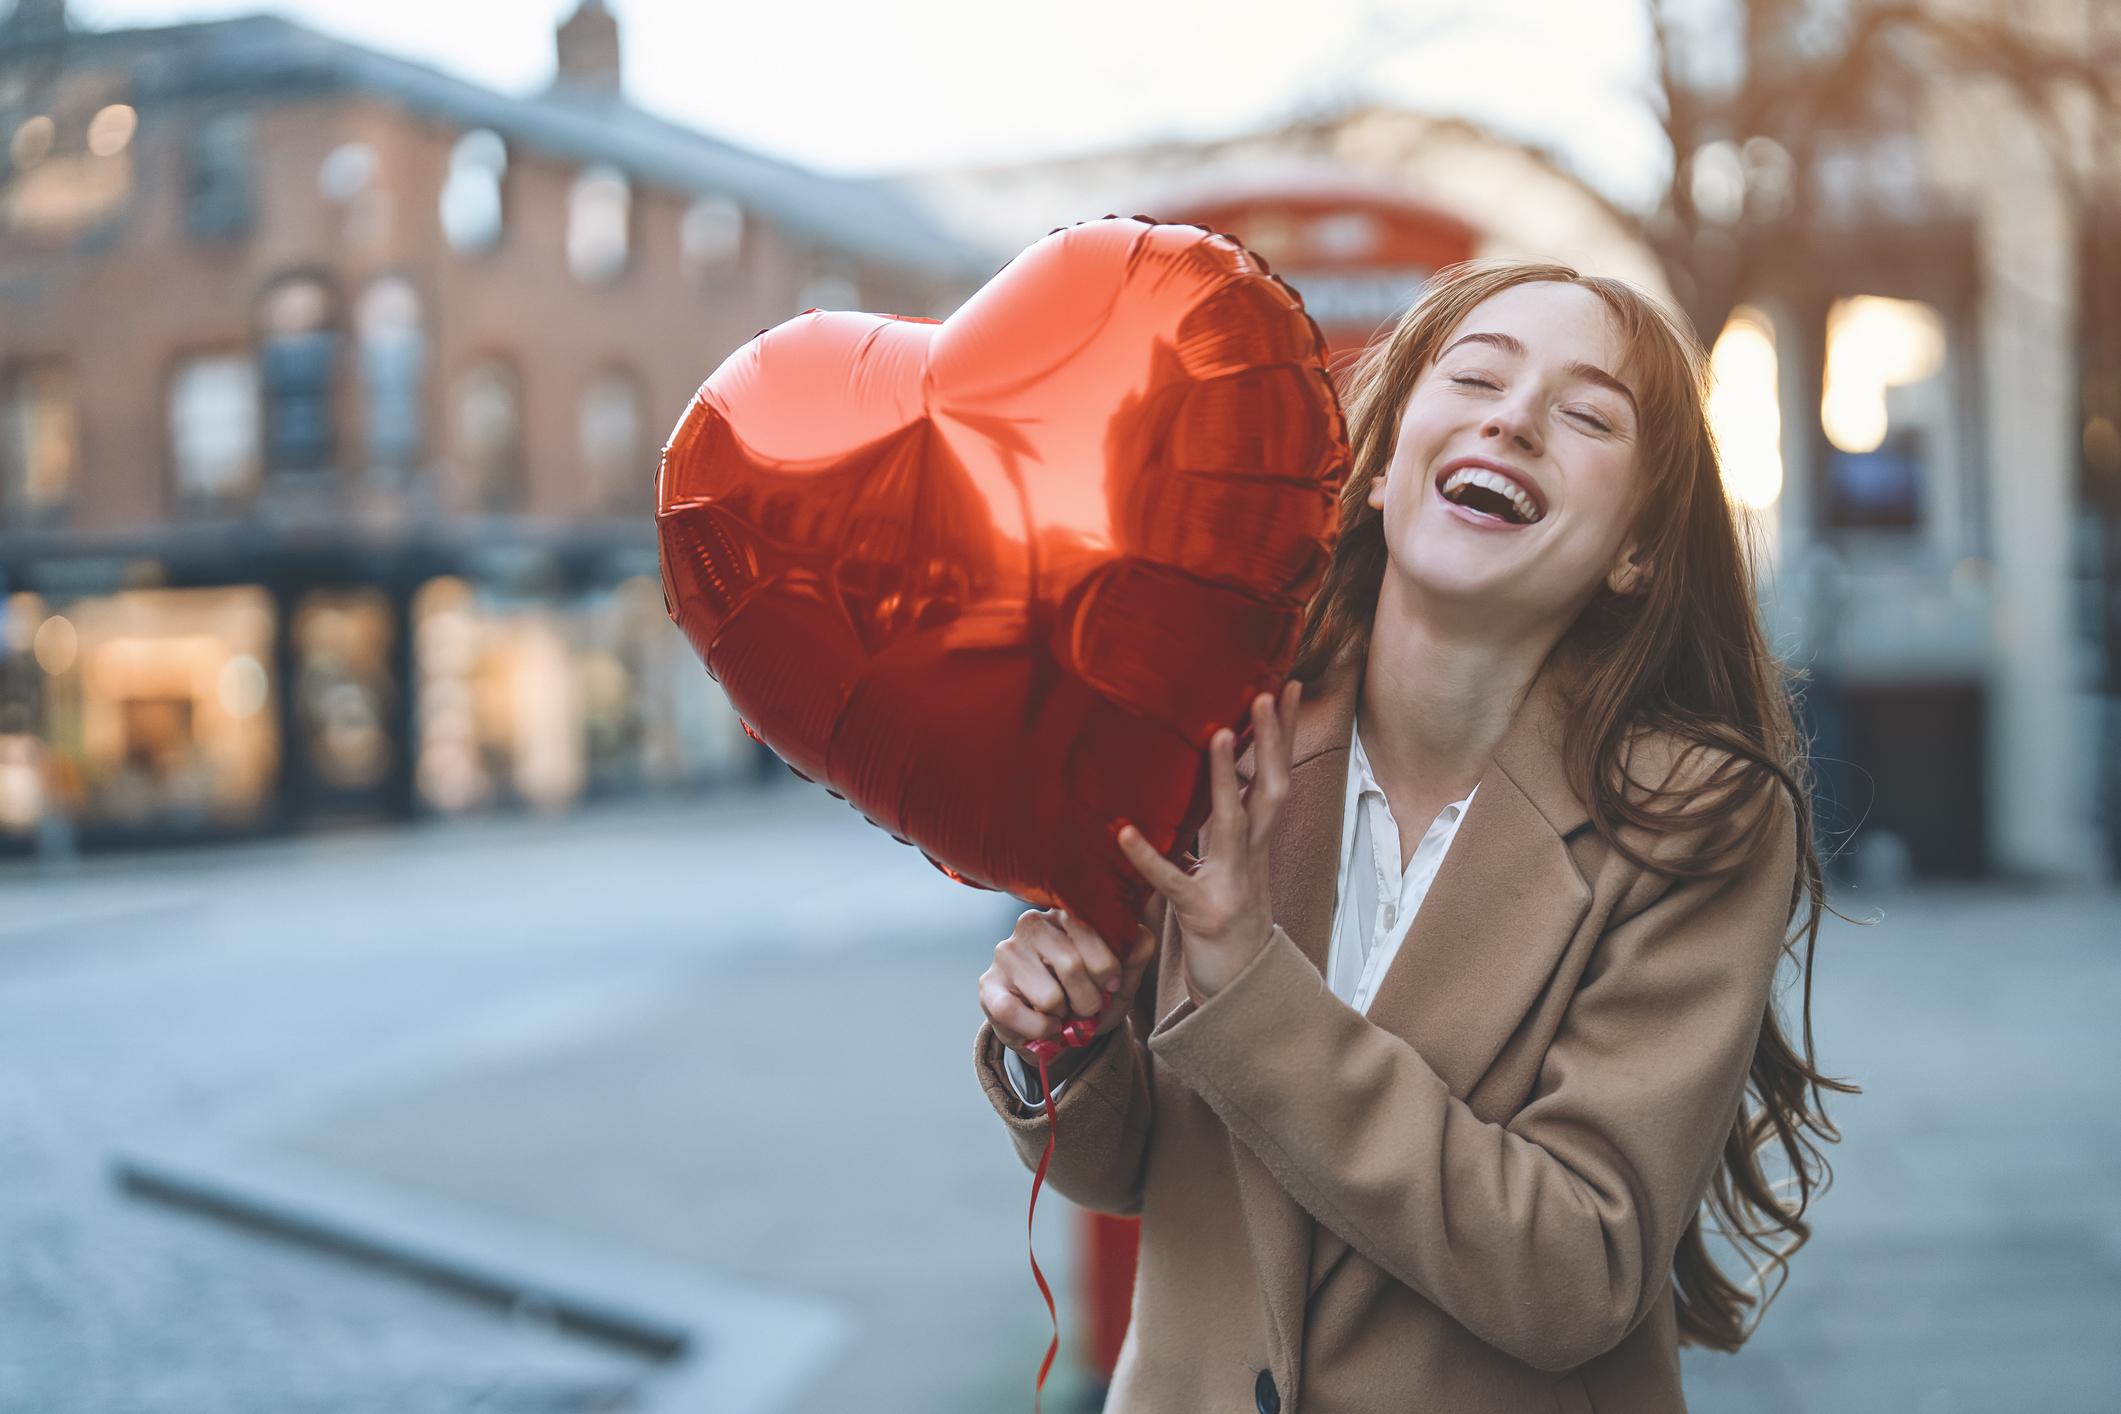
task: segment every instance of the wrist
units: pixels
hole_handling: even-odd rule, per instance
[[[1188,946],[1186,974],[1189,990],[1196,1005],[1201,1005],[1225,988],[1267,949],[1277,926],[1270,919],[1263,926],[1256,923],[1232,930],[1230,942],[1215,942]]]

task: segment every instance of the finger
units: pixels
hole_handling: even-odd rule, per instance
[[[1166,898],[1169,906],[1176,907],[1182,898],[1190,897],[1193,882],[1189,875],[1158,853],[1132,823],[1123,825],[1115,839],[1122,852],[1147,882]]]
[[[1003,1022],[988,1014],[986,1019],[989,1027],[1003,1046],[1013,1050],[1019,1049],[1025,1045],[1025,1038]],[[982,1005],[984,1011],[986,1004],[983,1000]]]
[[[1023,950],[1014,950],[998,956],[997,964],[1008,987],[1030,1006],[1045,1014],[1065,1020],[1070,1014],[1065,990],[1039,954],[1028,947]]]
[[[1223,841],[1242,841],[1245,837],[1245,816],[1235,769],[1234,731],[1221,727],[1211,740],[1210,765],[1212,803],[1209,824],[1213,833],[1209,842],[1210,859],[1225,852]]]
[[[1057,1034],[1062,1023],[1028,1006],[996,976],[991,973],[982,979],[980,990],[982,1006],[998,1038],[1013,1049],[1021,1049],[1031,1041]]]
[[[1263,849],[1270,837],[1273,819],[1287,791],[1289,772],[1286,723],[1272,696],[1262,695],[1255,703],[1254,721],[1256,776],[1246,801],[1248,838],[1253,851]]]
[[[1122,961],[1100,934],[1074,914],[1064,909],[1056,911],[1056,919],[1079,953],[1092,981],[1100,992],[1108,994],[1118,986],[1123,972]]]
[[[1063,988],[1068,1006],[1075,1016],[1095,1016],[1103,1005],[1102,986],[1092,976],[1074,940],[1058,926],[1047,926],[1030,934],[1030,940],[1047,969]]]

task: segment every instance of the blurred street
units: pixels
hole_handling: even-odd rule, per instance
[[[806,1377],[800,1408],[996,1409],[1027,1390],[1047,1328],[1024,1258],[1024,1175],[968,1073],[977,977],[1015,906],[954,884],[822,792],[789,789],[701,804],[332,838],[95,862],[62,879],[0,874],[0,1139],[11,1190],[0,1224],[0,1408],[51,1411],[624,1409],[651,1362],[250,1232],[121,1195],[104,1168],[113,1151],[168,1133],[280,1126],[288,1149],[643,1252],[823,1297],[853,1318],[843,1361]],[[1067,1274],[1065,1206],[1041,1210],[1041,1252],[1056,1281]]]
[[[952,885],[822,791],[785,789],[722,799],[94,861],[65,876],[0,875],[0,1146],[10,1178],[0,1291],[0,1407],[45,1410],[619,1410],[649,1400],[656,1362],[374,1270],[121,1193],[105,1169],[112,1154],[163,1134],[243,1131],[275,1153],[524,1224],[824,1303],[845,1318],[846,1339],[796,1381],[791,1410],[1023,1408],[1046,1328],[1022,1255],[1027,1182],[968,1073],[975,979],[1016,905]],[[2111,1410],[2121,1389],[2121,1224],[2111,1205],[2121,1186],[2121,902],[2112,893],[1940,888],[1839,903],[1874,929],[1827,921],[1814,1014],[1823,1067],[1867,1088],[1830,1111],[1846,1133],[1813,1238],[1754,1344],[1737,1357],[1686,1355],[1694,1406],[1739,1414]],[[1059,1202],[1042,1211],[1040,1250],[1065,1300],[1071,1215]],[[1064,1410],[1080,1379],[1064,1366],[1048,1407]]]

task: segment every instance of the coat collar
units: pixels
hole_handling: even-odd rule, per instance
[[[1551,657],[1535,678],[1480,778],[1483,783],[1500,769],[1558,834],[1564,838],[1589,821],[1589,811],[1568,782],[1561,755],[1567,711],[1564,673]],[[1316,684],[1308,685],[1299,711],[1292,761],[1297,768],[1332,753],[1340,753],[1339,768],[1346,770],[1345,754],[1355,723],[1365,665],[1360,651],[1343,653]],[[1253,758],[1249,747],[1236,764],[1239,775],[1249,781]]]

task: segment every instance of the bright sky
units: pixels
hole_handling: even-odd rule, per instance
[[[1641,0],[1308,0],[1073,0],[1067,5],[942,0],[608,0],[621,22],[628,92],[640,105],[726,138],[832,172],[855,173],[1035,157],[1156,137],[1220,135],[1363,94],[1473,119],[1497,131],[1547,147],[1620,204],[1642,209],[1653,201],[1665,148],[1649,102],[1648,33]],[[550,77],[553,27],[576,0],[72,0],[77,24],[104,29],[266,11],[511,92],[532,92]]]

